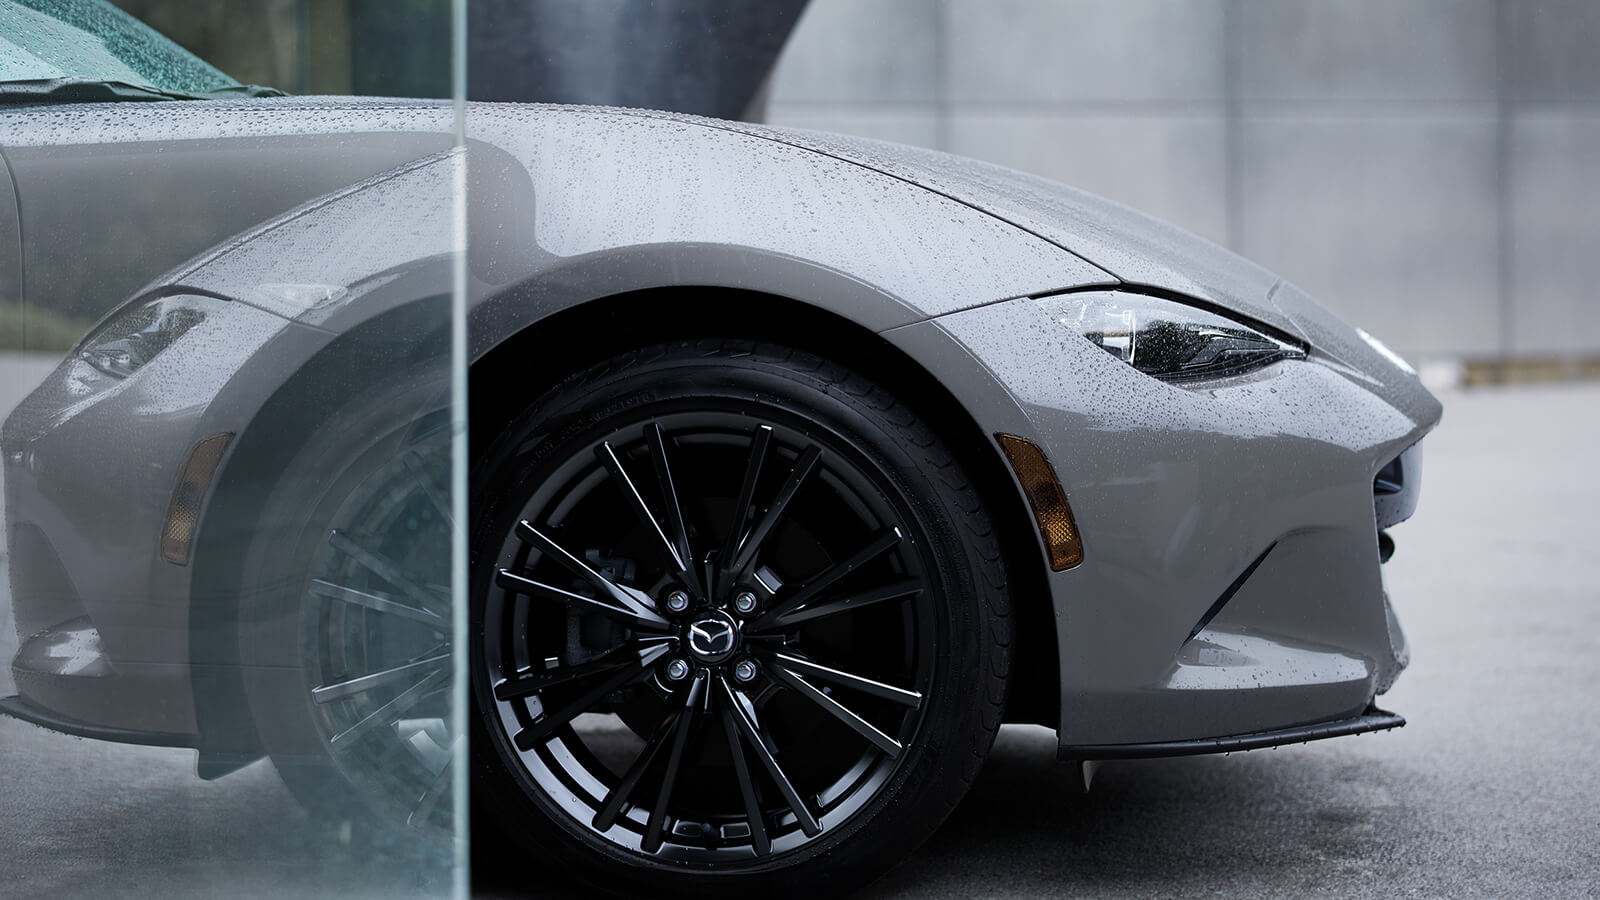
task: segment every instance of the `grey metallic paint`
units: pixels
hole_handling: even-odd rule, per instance
[[[1356,716],[1398,670],[1400,653],[1379,572],[1372,491],[1374,473],[1438,422],[1438,402],[1306,295],[1227,252],[1103,200],[1015,173],[910,148],[654,113],[483,104],[469,107],[470,356],[476,360],[556,313],[622,293],[688,286],[730,288],[802,302],[888,340],[952,392],[982,431],[1019,434],[1044,447],[1068,492],[1086,548],[1081,566],[1046,576],[1050,596],[1016,598],[1053,610],[1060,661],[1062,746],[1188,740]],[[247,447],[258,460],[288,455],[295,436],[266,430],[256,417],[290,389],[326,403],[384,372],[361,369],[332,351],[382,333],[383,314],[439,302],[447,294],[451,168],[445,106],[350,98],[0,110],[0,149],[15,171],[29,303],[109,310],[144,284],[210,292],[240,301],[130,379],[112,385],[84,363],[69,360],[4,424],[8,518],[38,524],[60,551],[120,673],[117,685],[18,684],[28,700],[88,723],[193,734],[189,662],[215,674],[229,658],[189,644],[194,610],[229,604],[224,580],[192,588],[193,571],[159,561],[155,551],[168,495],[190,447],[209,433],[240,433],[214,491],[236,505],[261,474],[234,468]],[[1189,296],[1305,340],[1312,356],[1241,377],[1179,387],[1141,375],[1055,323],[1031,296],[1122,288]],[[297,310],[262,285],[285,283],[343,286],[351,295],[312,313]],[[1260,568],[1192,641],[1190,633],[1236,576],[1271,546]],[[206,516],[207,546],[251,538],[250,524]],[[17,608],[60,621],[72,617],[18,591]],[[171,244],[128,238],[129,221],[156,237],[176,218]],[[417,335],[412,363],[429,364],[426,335]],[[123,220],[85,241],[86,223]]]
[[[9,169],[2,154],[0,154],[0,300],[11,302],[21,301],[22,293],[21,239],[15,192]]]

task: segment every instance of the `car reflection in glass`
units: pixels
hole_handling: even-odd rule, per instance
[[[801,894],[862,883],[911,852],[960,799],[1002,721],[1045,724],[1087,781],[1087,761],[1247,749],[1402,725],[1372,703],[1405,667],[1406,647],[1379,573],[1419,489],[1419,442],[1441,410],[1400,359],[1277,277],[1195,237],[1093,196],[992,165],[881,142],[643,111],[531,105],[469,105],[465,151],[454,151],[448,104],[367,98],[299,98],[239,85],[102,2],[2,2],[1,187],[0,290],[87,329],[82,341],[3,425],[6,513],[20,649],[6,712],[74,735],[199,749],[199,776],[215,779],[265,755],[309,808],[363,808],[380,827],[449,829],[451,654],[468,654],[474,807],[501,839],[588,882],[626,892]],[[450,330],[456,174],[465,163],[470,515],[456,522],[450,480]],[[469,631],[451,629],[450,540],[456,528],[470,541]]]

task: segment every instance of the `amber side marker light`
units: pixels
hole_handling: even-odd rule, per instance
[[[193,449],[173,493],[167,515],[161,543],[161,556],[169,562],[185,566],[189,560],[194,530],[198,523],[203,502],[227,444],[233,435],[229,433],[219,433],[203,439]]]
[[[1066,570],[1083,562],[1083,548],[1067,498],[1053,469],[1041,450],[1028,440],[1010,434],[997,434],[996,439],[1006,456],[1022,487],[1037,521],[1048,554],[1050,567],[1055,571]]]

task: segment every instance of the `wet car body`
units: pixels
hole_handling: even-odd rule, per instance
[[[468,108],[465,194],[473,431],[504,413],[502,377],[522,365],[572,366],[620,341],[710,333],[798,336],[826,342],[935,396],[959,432],[984,446],[1017,577],[1011,588],[1023,621],[1039,623],[1021,649],[1032,682],[1013,688],[1013,718],[1056,726],[1064,759],[1096,759],[1259,746],[1400,724],[1370,706],[1405,664],[1404,641],[1381,583],[1379,532],[1410,513],[1419,480],[1417,442],[1439,420],[1439,405],[1410,374],[1292,285],[1222,250],[1108,202],[1006,170],[892,145],[647,112],[561,107],[474,105]],[[71,357],[5,423],[3,439],[14,595],[23,647],[14,666],[20,696],[7,710],[77,734],[201,748],[203,774],[221,774],[256,756],[258,723],[242,712],[232,599],[251,515],[288,450],[319,424],[317,403],[444,353],[456,198],[448,105],[339,98],[79,105],[0,110],[1,206],[0,274],[34,304],[77,298],[97,311],[163,293],[215,296],[224,307],[133,376],[118,382]],[[1060,326],[1051,304],[1104,293],[1148,295],[1224,311],[1303,343],[1308,354],[1243,375],[1179,384],[1153,380]],[[1043,449],[1065,488],[1082,540],[1082,563],[1059,572],[1047,568],[1026,500],[991,437],[1016,434]],[[204,504],[191,560],[175,565],[159,553],[179,475],[201,441],[232,435]],[[1398,467],[1404,483],[1375,500],[1375,478]]]

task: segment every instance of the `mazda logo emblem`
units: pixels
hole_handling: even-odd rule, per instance
[[[721,657],[731,653],[735,645],[736,633],[732,623],[722,619],[705,619],[691,624],[688,633],[690,649],[698,656],[705,658]]]

